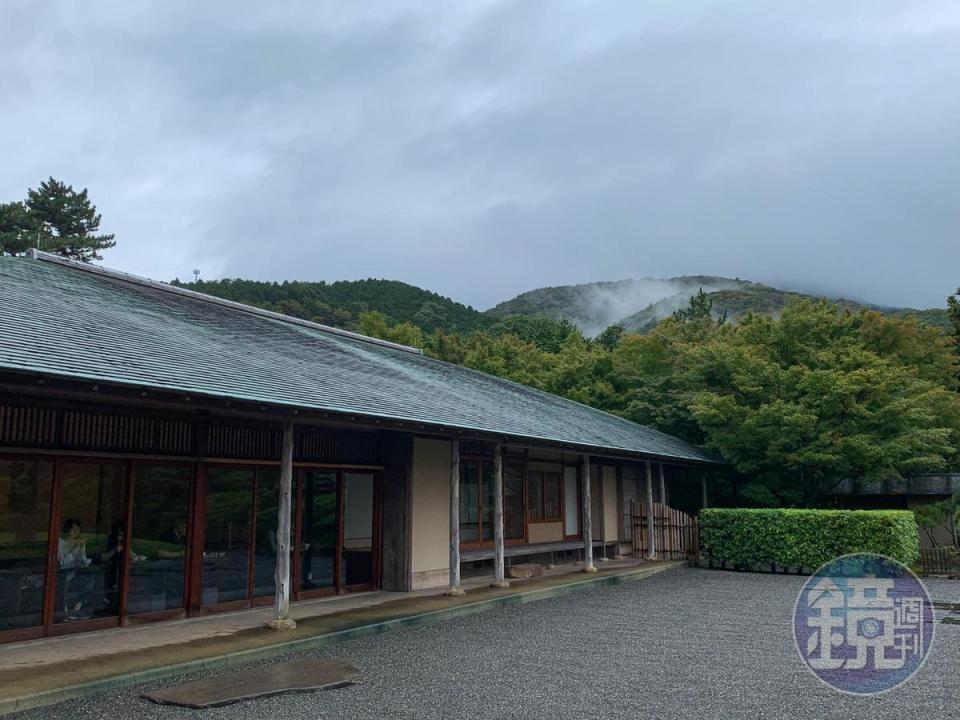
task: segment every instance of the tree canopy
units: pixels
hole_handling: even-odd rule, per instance
[[[86,187],[77,193],[73,187],[51,177],[40,184],[39,189],[29,189],[26,201],[16,201],[0,204],[0,254],[20,255],[33,247],[86,263],[102,259],[100,251],[115,246],[114,234],[98,234],[102,218],[90,200]]]
[[[922,325],[913,318],[890,318],[867,310],[854,314],[827,302],[789,302],[778,318],[749,314],[736,324],[717,321],[703,297],[693,296],[689,309],[663,321],[648,335],[615,334],[592,341],[552,320],[521,318],[466,335],[440,331],[416,337],[412,327],[391,326],[382,319],[362,325],[362,331],[422,347],[427,354],[573,399],[706,446],[729,463],[740,503],[769,506],[811,506],[823,503],[841,480],[892,478],[919,472],[942,471],[956,462],[960,437],[960,396],[957,392],[957,360],[952,341],[938,329]]]

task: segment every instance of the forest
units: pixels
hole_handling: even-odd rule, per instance
[[[485,330],[465,334],[438,330],[428,334],[411,323],[390,324],[379,312],[361,315],[360,332],[422,348],[428,355],[554,393],[703,445],[730,464],[722,501],[755,506],[821,506],[830,502],[831,491],[845,478],[871,480],[960,468],[960,395],[958,391],[958,345],[960,309],[955,297],[949,306],[953,334],[925,325],[913,317],[887,317],[872,309],[854,312],[825,301],[796,300],[788,303],[778,317],[748,313],[735,323],[714,317],[711,299],[702,292],[690,299],[689,307],[676,312],[645,335],[628,334],[614,326],[590,341],[568,322],[517,315]]]

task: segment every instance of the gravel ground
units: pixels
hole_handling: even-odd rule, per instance
[[[925,720],[956,717],[960,700],[960,625],[939,623],[929,662],[910,681],[885,695],[863,698],[842,695],[821,684],[800,662],[791,637],[791,611],[804,577],[680,569],[611,588],[508,608],[427,627],[406,629],[342,644],[308,656],[340,658],[354,663],[366,677],[362,685],[320,693],[282,696],[204,711],[157,706],[138,697],[146,687],[170,686],[174,681],[109,693],[16,715],[19,720],[50,718],[81,720],[162,718],[167,720],[353,718],[625,718],[921,718]],[[960,603],[960,582],[931,580],[927,585],[934,600]]]

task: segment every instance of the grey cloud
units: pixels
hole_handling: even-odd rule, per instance
[[[195,265],[207,276],[331,279],[377,276],[406,280],[483,307],[531,287],[597,280],[690,274],[734,276],[901,305],[936,306],[960,283],[960,245],[957,241],[960,104],[960,12],[954,3],[882,1],[838,3],[689,2],[604,3],[519,0],[487,3],[101,4],[80,14],[71,3],[13,2],[0,7],[0,86],[6,104],[0,118],[0,198],[15,198],[50,174],[87,186],[120,243],[105,262],[155,277],[187,276]]]

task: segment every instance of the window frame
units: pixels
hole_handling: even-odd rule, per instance
[[[527,505],[527,523],[548,523],[565,522],[564,513],[565,506],[564,501],[563,472],[541,470],[528,470],[526,479]],[[557,513],[556,517],[547,515],[547,483],[548,477],[553,478],[556,484],[556,491],[555,496]],[[531,511],[534,509],[530,499],[532,495],[530,491],[530,485],[533,480],[538,486],[539,503],[538,505],[539,517],[535,517]]]

